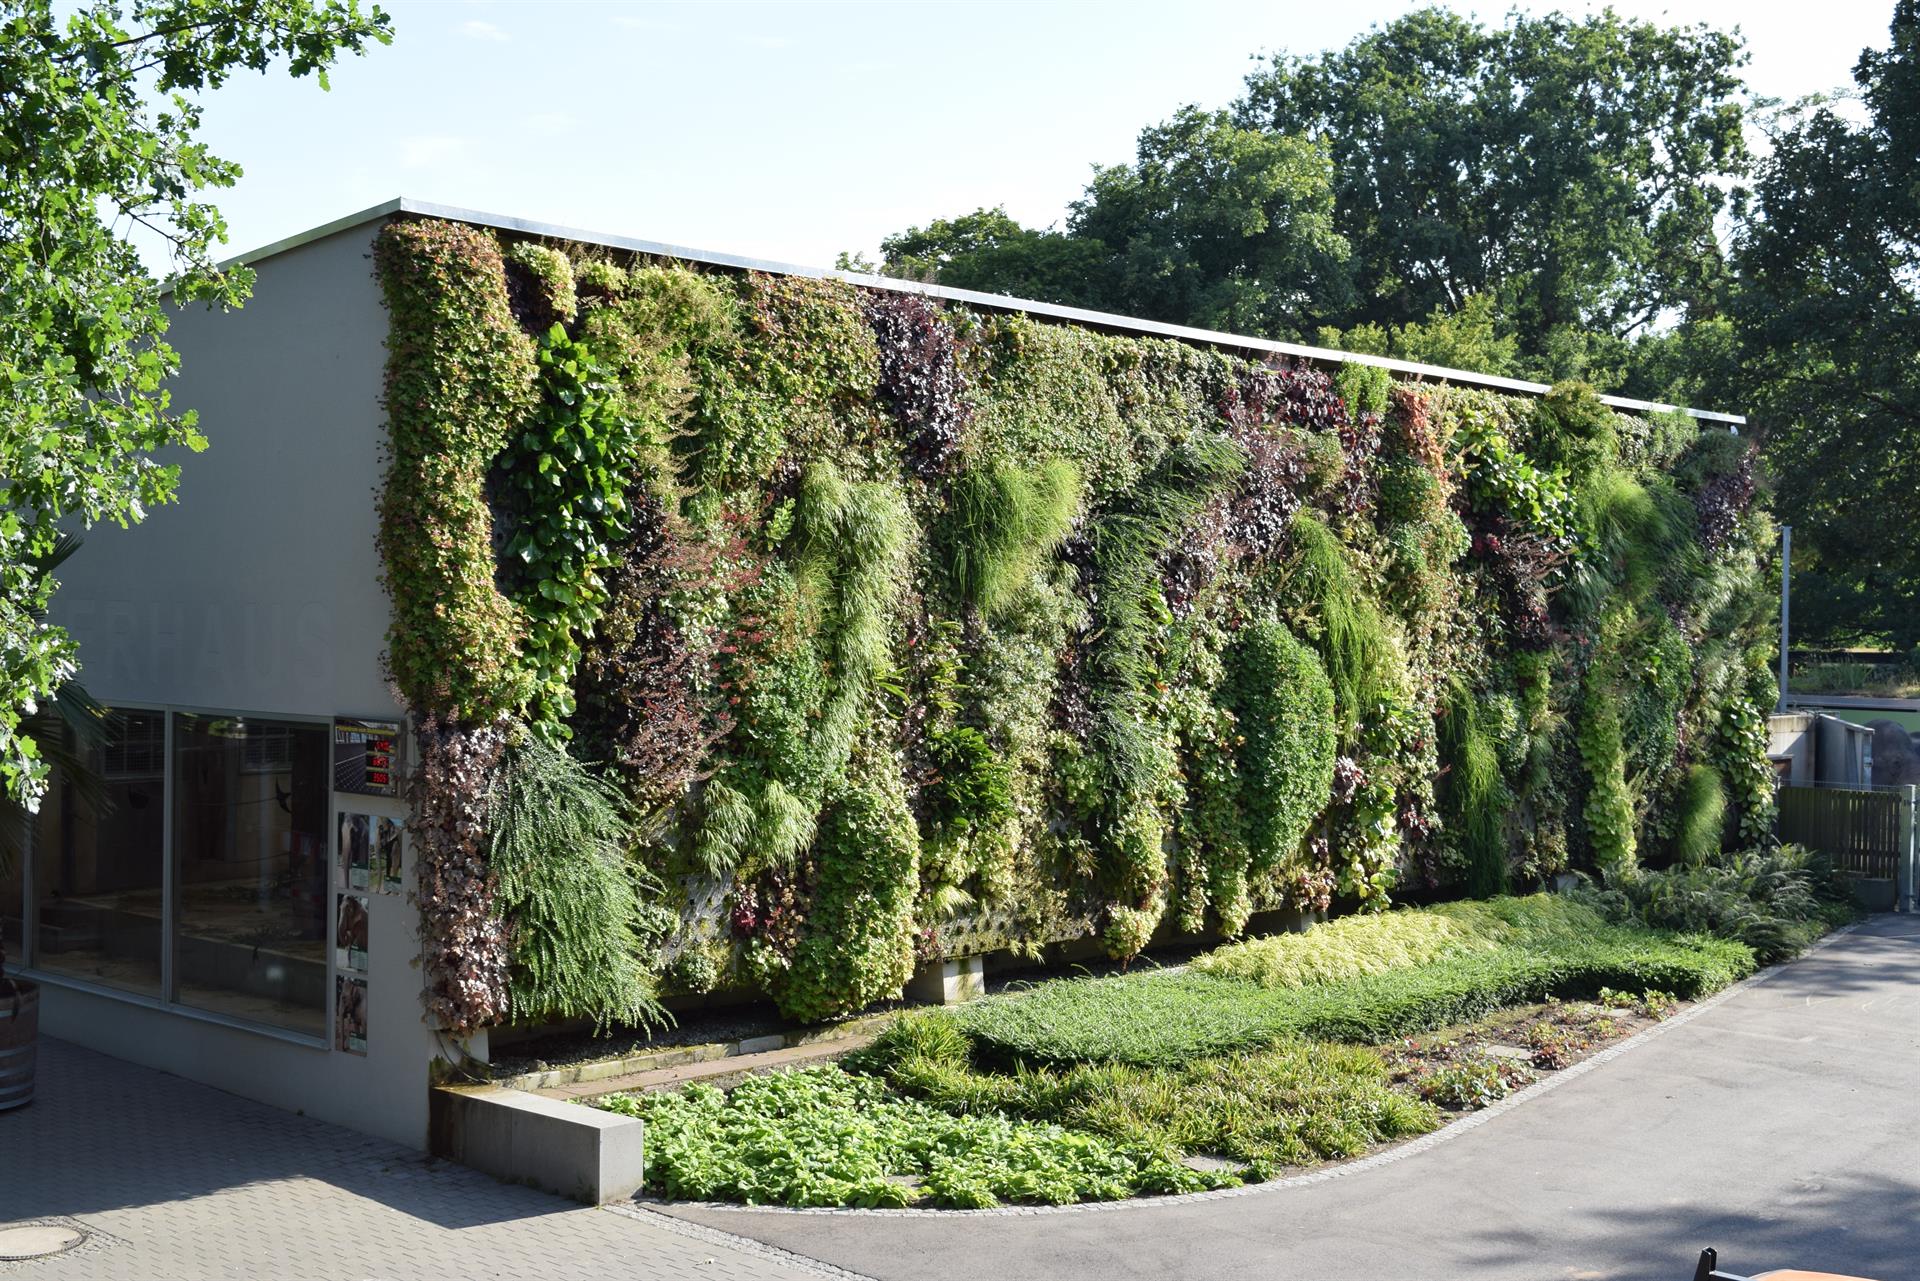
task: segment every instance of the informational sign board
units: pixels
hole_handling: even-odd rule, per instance
[[[338,791],[377,796],[398,796],[398,749],[401,727],[399,723],[336,718],[334,722],[334,788]]]

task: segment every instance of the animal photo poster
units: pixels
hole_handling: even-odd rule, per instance
[[[362,891],[370,887],[371,872],[372,816],[361,813],[341,812],[338,821],[339,888]]]
[[[369,923],[368,900],[365,895],[342,894],[338,901],[335,941],[335,969],[364,973],[367,969]]]
[[[364,1056],[367,1051],[367,981],[363,978],[340,975],[336,977],[335,1008],[335,1049]]]
[[[395,894],[401,892],[403,875],[403,855],[402,850],[404,825],[400,820],[381,816],[377,821],[373,874],[375,885],[383,893]]]

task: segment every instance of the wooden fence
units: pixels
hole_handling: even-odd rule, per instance
[[[1803,844],[1830,855],[1842,869],[1865,877],[1895,879],[1898,861],[1907,853],[1906,843],[1912,839],[1912,820],[1908,815],[1912,795],[1907,789],[1879,790],[1788,785],[1779,790],[1779,834],[1782,841]]]

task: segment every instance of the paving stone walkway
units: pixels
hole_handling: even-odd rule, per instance
[[[44,1220],[85,1229],[90,1238],[76,1250],[47,1259],[0,1263],[0,1279],[79,1281],[223,1278],[349,1281],[383,1278],[745,1279],[847,1278],[856,1275],[635,1207],[588,1209],[325,1123],[285,1112],[59,1041],[42,1038],[36,1102],[0,1116],[0,1226]]]

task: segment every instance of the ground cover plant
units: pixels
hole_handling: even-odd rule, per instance
[[[1741,943],[1610,923],[1593,909],[1545,895],[1435,910],[1456,929],[1451,947],[1409,951],[1403,943],[1412,930],[1390,914],[1358,919],[1347,937],[1377,931],[1413,962],[1396,968],[1351,964],[1348,975],[1326,981],[1298,981],[1301,971],[1246,963],[1275,939],[1236,945],[1180,973],[1149,973],[1054,982],[964,1007],[952,1016],[989,1060],[1035,1064],[1108,1063],[1175,1065],[1200,1057],[1255,1048],[1288,1036],[1371,1043],[1470,1019],[1502,1007],[1559,996],[1591,996],[1605,987],[1636,991],[1652,988],[1694,998],[1752,973],[1754,953]],[[1478,935],[1456,925],[1460,917],[1477,918]],[[1299,937],[1310,949],[1317,930]]]
[[[728,1096],[711,1089],[608,1100],[604,1105],[650,1120],[649,1186],[661,1195],[786,1204],[973,1205],[1101,1199],[1273,1179],[1286,1169],[1346,1158],[1435,1128],[1446,1111],[1482,1107],[1669,1013],[1678,997],[1702,996],[1751,971],[1754,954],[1740,943],[1607,923],[1590,905],[1537,896],[1354,917],[1338,929],[1228,946],[1185,971],[1055,980],[967,1007],[909,1012],[840,1064],[751,1080]],[[1283,959],[1250,957],[1271,942]]]
[[[902,1206],[923,1196],[937,1204],[962,1208],[989,1207],[1006,1200],[1054,1204],[1203,1190],[1232,1180],[1194,1170],[1145,1145],[1117,1143],[1049,1124],[1013,1121],[999,1115],[959,1116],[890,1095],[877,1080],[822,1066],[753,1078],[728,1093],[696,1084],[682,1093],[610,1097],[601,1106],[647,1120],[649,1184],[670,1197],[803,1206]]]
[[[671,998],[721,989],[771,998],[793,1020],[827,1020],[896,994],[917,962],[1089,938],[1122,960],[1175,933],[1238,936],[1260,912],[1382,909],[1407,885],[1432,898],[1533,888],[1572,868],[1623,891],[1642,869],[1763,843],[1771,821],[1763,552],[1773,542],[1747,439],[1614,411],[1579,383],[1526,399],[1056,324],[828,281],[704,270],[427,219],[384,226],[373,255],[388,310],[388,461],[379,544],[394,611],[388,662],[422,733],[414,801],[432,1014],[447,1032],[560,1016],[622,1022]],[[624,818],[588,859],[554,848],[566,825],[532,823],[503,777],[534,740],[617,792]],[[1490,961],[1467,949],[1413,989],[1382,978],[1367,998],[1382,1026],[1489,984],[1516,992],[1573,981],[1569,958]],[[1317,1028],[1332,1015],[1279,1014],[1271,993],[1215,1012],[1230,1026]],[[1634,950],[1613,934],[1578,972],[1602,983]],[[620,928],[577,927],[632,888]],[[518,869],[567,870],[532,887]]]

